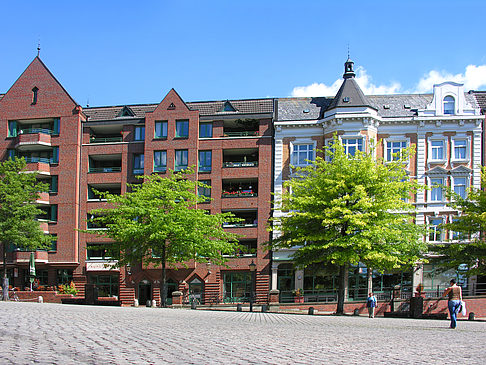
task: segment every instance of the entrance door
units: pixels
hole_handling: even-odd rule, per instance
[[[174,280],[170,279],[167,282],[167,305],[172,305],[172,293],[177,290],[177,284]]]
[[[151,284],[148,280],[144,280],[139,283],[138,290],[139,296],[138,294],[139,305],[146,305],[147,300],[152,300],[152,286]]]
[[[189,297],[191,304],[194,300],[198,304],[203,304],[204,285],[199,279],[195,278],[190,282],[189,283],[189,291],[190,295]]]

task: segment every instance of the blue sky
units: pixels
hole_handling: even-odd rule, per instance
[[[89,99],[90,106],[148,103],[158,103],[173,86],[185,101],[270,97],[333,95],[341,80],[348,47],[358,73],[358,81],[366,93],[430,92],[432,84],[449,79],[465,83],[466,89],[486,90],[486,48],[484,44],[486,4],[484,0],[440,1],[372,1],[275,1],[271,0],[219,1],[123,1],[6,1],[1,8],[2,26],[0,68],[0,93],[5,93],[35,56],[38,40],[41,44],[41,58],[75,100],[84,106]]]

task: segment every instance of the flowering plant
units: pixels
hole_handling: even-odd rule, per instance
[[[79,290],[78,289],[77,290],[73,281],[71,281],[71,282],[69,285],[65,284],[60,284],[58,287],[58,292],[61,294],[70,294],[75,295],[77,294]]]
[[[304,292],[302,289],[298,288],[299,289],[295,289],[293,292],[294,295],[299,297],[303,296]]]

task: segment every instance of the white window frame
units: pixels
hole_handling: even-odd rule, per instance
[[[447,162],[448,151],[448,147],[447,138],[429,138],[428,143],[428,163],[443,163]],[[442,142],[443,146],[443,150],[442,159],[435,159],[431,156],[433,156],[432,150],[433,152],[433,145],[432,147],[433,142],[438,142],[438,141]]]
[[[444,115],[455,115],[456,113],[456,105],[457,101],[455,96],[451,95],[446,95],[442,100],[442,110]],[[452,109],[452,113],[446,113],[446,109],[445,106],[447,102],[448,105],[452,104],[453,108]],[[452,102],[450,101],[446,101],[446,98],[452,98]]]
[[[341,143],[343,146],[345,154],[347,155],[349,154],[347,150],[348,150],[348,145],[346,144],[345,146],[344,140],[346,140],[357,139],[355,140],[361,139],[362,141],[362,148],[361,152],[365,152],[366,150],[366,136],[359,134],[355,135],[344,135],[340,136],[340,139]],[[357,144],[356,147],[358,147]],[[355,156],[353,155],[352,155],[353,157]]]
[[[401,147],[400,148],[400,152],[404,149],[410,147],[410,138],[392,137],[390,138],[383,139],[383,158],[385,162],[391,162],[395,161],[392,159],[388,159],[388,143],[394,143],[398,142],[401,143],[405,142],[406,144],[405,148]],[[409,165],[409,161],[407,161],[407,166]]]
[[[312,145],[312,150],[313,158],[312,160],[308,159],[311,161],[315,161],[316,157],[316,141],[308,139],[305,140],[301,139],[303,140],[299,140],[291,142],[290,149],[290,161],[292,166],[297,167],[305,167],[310,165],[311,163],[306,162],[305,164],[301,164],[295,163],[294,158],[294,151],[296,146],[300,146],[305,145],[309,146]],[[308,149],[307,153],[307,155],[309,151]]]
[[[451,152],[452,150],[451,157],[451,161],[454,162],[469,162],[470,160],[470,149],[471,141],[470,137],[456,137],[452,138],[451,143]],[[467,142],[465,147],[466,151],[465,157],[464,159],[458,158],[456,158],[455,150],[456,148],[456,141],[463,141]]]
[[[428,185],[430,188],[428,196],[428,202],[437,203],[445,202],[444,201],[444,188],[440,188],[441,192],[441,199],[439,200],[432,200],[432,195],[434,191],[433,185],[437,184],[434,182],[433,184],[432,180],[440,179],[442,181],[441,185],[446,186],[446,177],[442,176],[429,176],[428,179]]]
[[[430,239],[431,234],[430,229],[433,227],[438,227],[438,225],[431,225],[432,221],[437,220],[441,220],[440,224],[444,224],[445,220],[445,217],[441,216],[430,216],[432,217],[428,217],[427,221],[429,230],[427,233],[427,242],[442,242],[444,241],[445,233],[444,228],[441,228],[440,233],[440,238],[438,241],[437,239],[433,240]],[[434,229],[434,238],[437,238],[437,231],[438,230]]]
[[[458,179],[465,179],[465,186],[464,184],[465,190],[465,196],[462,198],[467,198],[467,191],[469,187],[469,177],[466,175],[460,175],[454,176],[453,174],[451,183],[452,191],[454,191],[455,193],[456,181]]]

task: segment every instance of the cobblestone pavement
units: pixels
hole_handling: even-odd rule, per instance
[[[0,302],[2,321],[0,329],[0,364],[253,364],[378,364],[486,364],[486,323],[461,321],[456,330],[448,329],[449,321],[355,317],[317,316],[282,314],[171,309],[102,307],[10,302]]]

